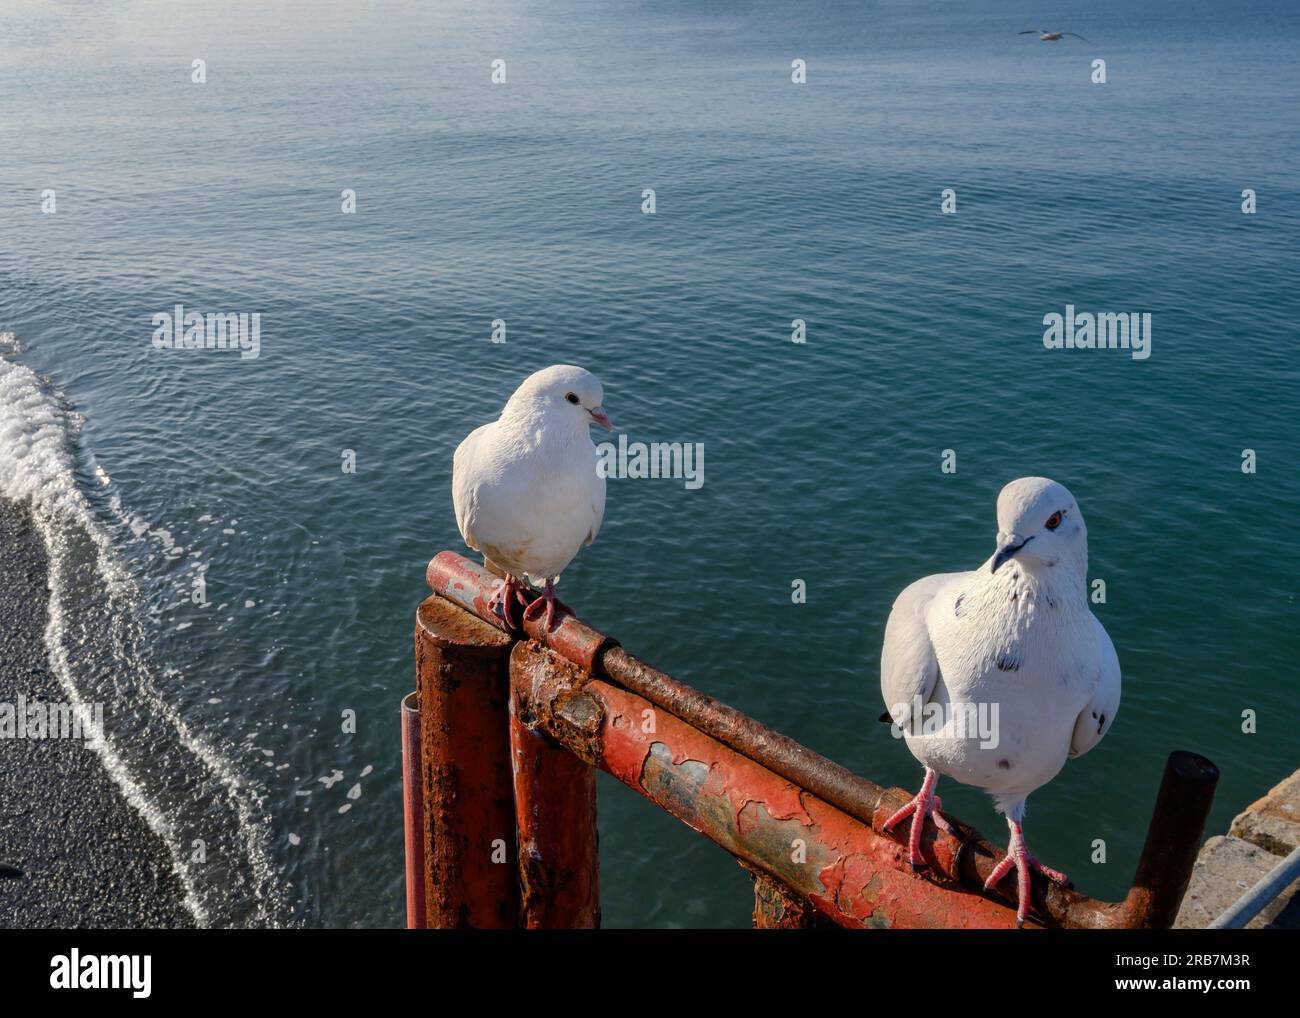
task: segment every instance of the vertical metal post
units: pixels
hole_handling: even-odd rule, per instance
[[[432,595],[418,607],[415,634],[424,820],[424,877],[428,926],[435,928],[511,928],[517,925],[518,897],[514,816],[508,730],[508,660],[513,638],[440,597]]]
[[[1131,889],[1125,903],[1133,912],[1136,926],[1153,929],[1169,929],[1175,920],[1195,863],[1219,778],[1218,768],[1206,758],[1191,752],[1179,750],[1169,754],[1147,836]]]
[[[426,913],[424,871],[424,826],[422,774],[420,746],[418,695],[413,692],[403,698],[400,708],[404,812],[406,907],[408,929],[426,929]]]
[[[528,714],[527,700],[517,695],[516,681],[529,682],[529,674],[516,673],[512,665],[518,654],[511,654],[510,736],[514,783],[515,819],[518,835],[521,924],[530,929],[597,929],[600,923],[595,768],[528,727],[537,721]],[[577,668],[562,662],[556,668],[578,675]],[[581,710],[584,702],[574,699],[572,709]]]

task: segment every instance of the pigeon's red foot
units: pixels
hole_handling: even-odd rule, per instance
[[[552,579],[548,579],[546,585],[544,594],[533,601],[528,605],[524,613],[524,620],[529,621],[540,616],[544,606],[546,617],[546,630],[550,633],[555,627],[555,622],[557,611],[572,615],[572,610],[555,596],[554,583]]]
[[[526,606],[530,603],[526,593],[528,589],[524,583],[511,574],[506,574],[505,579],[495,586],[489,605],[493,612],[502,618],[508,628],[513,629],[518,628],[523,624],[515,622],[512,613],[512,607],[516,602]]]
[[[1034,869],[1052,881],[1070,887],[1070,881],[1065,874],[1042,864],[1028,853],[1021,825],[1008,817],[1008,824],[1011,830],[1011,840],[1005,857],[997,865],[985,883],[985,891],[991,891],[1014,867],[1017,872],[1017,926],[1022,927],[1027,917],[1030,899],[1031,873]]]
[[[912,820],[908,841],[910,863],[914,869],[925,864],[920,848],[925,819],[929,816],[942,831],[955,833],[946,819],[940,814],[941,800],[934,792],[938,776],[937,771],[927,768],[922,788],[910,802],[890,816],[883,826],[883,830],[887,833],[897,824],[910,816]]]

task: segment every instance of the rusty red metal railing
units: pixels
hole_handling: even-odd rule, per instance
[[[882,823],[911,796],[900,789],[885,789],[632,657],[614,641],[566,613],[549,632],[543,617],[526,622],[525,634],[509,633],[487,605],[497,578],[453,552],[442,552],[429,563],[427,578],[433,593],[417,611],[416,639],[423,861],[417,876],[408,864],[408,901],[423,888],[426,925],[433,927],[594,927],[600,925],[594,770],[605,771],[730,852],[755,878],[754,925],[762,928],[853,927],[1015,927],[1014,888],[985,893],[982,884],[1004,853],[952,816],[952,834],[928,824],[922,844],[928,871],[914,872],[908,862],[906,826],[887,835]],[[1190,876],[1219,773],[1208,760],[1180,750],[1169,757],[1133,886],[1121,902],[1103,902],[1034,876],[1030,925],[1069,928],[1161,928],[1171,926]],[[408,925],[421,925],[408,906]]]

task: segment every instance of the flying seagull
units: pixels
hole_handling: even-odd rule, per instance
[[[1068,883],[1066,876],[1041,864],[1028,853],[1022,826],[1027,795],[1051,781],[1067,760],[1087,753],[1107,734],[1120,702],[1120,668],[1112,641],[1090,610],[1086,596],[1087,532],[1077,501],[1064,486],[1043,477],[1025,477],[1004,486],[997,500],[998,545],[992,557],[974,571],[931,575],[907,586],[895,601],[886,626],[881,663],[881,685],[887,711],[926,773],[920,792],[885,823],[886,831],[911,815],[909,854],[913,867],[923,864],[920,847],[925,816],[949,831],[935,788],[940,774],[986,790],[1007,820],[1011,835],[1007,854],[985,883],[988,892],[1015,867],[1018,893],[1017,924],[1023,925],[1029,906],[1031,868],[1060,883]],[[991,725],[976,722],[980,711]]]
[[[605,508],[606,482],[597,465],[597,454],[588,432],[592,422],[612,431],[614,426],[603,408],[603,389],[596,376],[579,367],[558,364],[528,376],[509,399],[497,420],[473,430],[456,450],[453,462],[453,503],[459,529],[468,547],[483,553],[486,567],[505,578],[492,596],[493,607],[511,629],[515,626],[512,610],[515,600],[526,605],[524,619],[545,610],[548,629],[554,626],[556,608],[566,608],[555,597],[554,582],[582,546],[593,542],[600,528]],[[545,594],[530,600],[524,577],[545,582]]]
[[[1083,41],[1088,42],[1084,37],[1071,32],[1051,32],[1041,29],[1033,29],[1020,32],[1016,34],[1031,34],[1038,33],[1040,37],[1040,41],[1047,42],[1052,42],[1059,41],[1065,36],[1071,36],[1079,38]]]

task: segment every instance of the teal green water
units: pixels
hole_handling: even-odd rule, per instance
[[[993,551],[995,493],[1013,477],[1044,473],[1070,486],[1089,522],[1092,576],[1107,583],[1100,615],[1124,669],[1124,703],[1107,740],[1030,799],[1027,829],[1035,853],[1102,898],[1128,887],[1166,753],[1182,747],[1209,755],[1224,771],[1211,831],[1297,765],[1297,428],[1297,10],[1288,3],[1086,3],[1049,16],[1092,41],[1049,45],[1015,33],[1049,15],[1012,0],[957,11],[940,4],[395,4],[365,17],[311,6],[199,2],[184,9],[129,1],[0,13],[0,331],[17,335],[0,350],[0,492],[36,501],[67,564],[58,577],[68,678],[86,698],[104,700],[121,770],[161,817],[209,923],[398,926],[403,920],[398,701],[414,684],[410,634],[429,556],[460,545],[448,492],[452,450],[535,368],[582,363],[603,378],[608,411],[631,441],[703,442],[706,481],[612,479],[603,532],[564,575],[563,597],[637,655],[879,782],[916,786],[920,768],[879,724],[878,655],[892,598],[919,575],[975,567]],[[739,926],[749,922],[749,880],[728,856],[611,781],[600,790],[603,909],[607,926]],[[174,306],[261,313],[261,356],[154,350],[151,317]],[[1152,355],[1043,348],[1043,315],[1078,309],[1153,313]],[[1001,841],[1003,826],[983,794],[945,782],[944,805]],[[807,59],[808,84],[790,83],[791,59]],[[341,189],[357,191],[357,214],[340,214]],[[940,214],[942,189],[957,191],[958,214]],[[494,58],[507,60],[507,84],[489,83]],[[807,321],[807,344],[789,342],[793,318]],[[808,604],[791,604],[793,579],[807,580]],[[207,84],[190,82],[192,59],[207,60]],[[1089,81],[1093,58],[1107,60],[1107,83]],[[656,215],[640,213],[643,188],[656,190]],[[209,846],[206,863],[188,863],[194,838]],[[40,214],[42,190],[56,190],[57,213]],[[509,324],[506,344],[488,341],[496,318]],[[1257,214],[1241,213],[1244,188],[1257,191]],[[1258,472],[1242,473],[1242,449],[1256,450]],[[189,599],[201,572],[210,607]],[[116,574],[86,534],[110,544]]]

